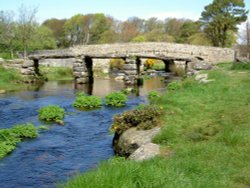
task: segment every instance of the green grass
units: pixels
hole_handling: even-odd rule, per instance
[[[7,69],[0,65],[0,90],[16,90],[20,89],[24,87],[24,84],[22,82],[24,79],[20,73],[17,70],[13,69]]]
[[[184,80],[178,90],[171,90],[161,96],[158,104],[162,106],[166,112],[165,123],[160,134],[153,139],[155,143],[161,144],[162,150],[162,156],[146,161],[140,162],[128,161],[121,158],[115,158],[102,163],[97,169],[79,175],[71,179],[65,184],[60,184],[59,187],[107,188],[125,187],[132,188],[171,188],[175,187],[182,188],[239,188],[250,187],[250,89],[250,74],[249,70],[232,70],[221,68],[209,72],[209,79],[215,79],[215,81],[207,84],[199,84],[190,78]]]
[[[233,70],[247,70],[245,69],[250,70],[250,63],[234,63],[231,68]]]
[[[72,80],[74,79],[73,74],[73,70],[72,68],[64,67],[51,67],[39,66],[40,73],[50,81],[55,80],[53,81],[58,80]]]

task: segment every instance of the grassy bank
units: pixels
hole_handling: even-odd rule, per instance
[[[13,69],[6,69],[2,66],[0,64],[0,90],[17,90],[23,88],[24,86],[21,82],[23,81],[23,77],[22,76],[17,70]]]
[[[72,80],[74,79],[73,75],[73,71],[72,68],[66,67],[53,67],[39,66],[40,73],[46,78],[50,81],[55,80]]]
[[[158,102],[166,110],[165,124],[161,132],[154,140],[157,143],[161,144],[163,156],[148,161],[140,162],[128,161],[121,158],[115,158],[101,164],[97,169],[75,177],[61,187],[106,187],[130,187],[128,188],[149,187],[159,188],[168,187],[198,187],[202,188],[221,187],[250,187],[250,115],[250,74],[249,70],[230,70],[227,66],[223,68],[209,72],[209,79],[214,79],[215,81],[206,85],[199,84],[192,79],[188,79],[182,82],[181,87],[176,90],[165,93]]]

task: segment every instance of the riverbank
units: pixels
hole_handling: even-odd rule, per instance
[[[181,82],[179,86],[163,94],[156,103],[162,106],[166,112],[165,123],[160,134],[154,138],[154,143],[161,144],[162,156],[147,161],[139,162],[130,161],[118,157],[102,163],[97,169],[81,175],[76,176],[61,187],[67,187],[160,187],[225,187],[245,187],[250,186],[250,164],[247,162],[250,161],[250,148],[249,144],[250,140],[250,71],[242,69],[238,70],[231,70],[227,64],[222,67],[209,72],[209,79],[215,81],[205,84],[200,84],[192,78],[188,78]]]
[[[17,90],[25,88],[23,83],[24,79],[20,73],[17,70],[13,69],[7,69],[0,65],[0,90],[4,91],[11,90]]]

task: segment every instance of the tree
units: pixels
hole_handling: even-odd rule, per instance
[[[18,26],[18,30],[19,38],[23,47],[23,54],[25,59],[27,56],[27,52],[29,48],[29,44],[35,32],[35,28],[37,27],[35,16],[37,12],[37,8],[27,8],[22,5],[21,6],[19,9],[19,15]]]
[[[72,17],[68,20],[66,22],[64,26],[64,28],[65,34],[69,42],[69,44],[70,46],[82,44],[84,43],[84,33],[85,35],[84,28],[84,15],[80,14],[78,14]]]
[[[110,19],[103,14],[101,13],[97,14],[94,14],[90,30],[90,40],[89,42],[93,44],[108,42],[107,41],[105,38],[106,37],[108,37],[111,27],[112,23]]]
[[[62,20],[53,18],[51,19],[47,19],[49,20],[44,21],[42,25],[47,27],[51,30],[54,37],[56,41],[58,47],[66,47],[65,40],[64,28],[63,28],[66,21],[66,19],[60,19]]]
[[[166,20],[165,18],[164,25],[164,30],[165,30],[164,32],[170,36],[174,37],[175,38],[175,42],[176,42],[180,43],[181,41],[180,42],[181,29],[186,20],[182,19],[171,18],[167,18]]]
[[[181,28],[179,29],[181,30],[180,33],[179,42],[182,43],[188,43],[188,41],[189,37],[190,37],[198,33],[200,33],[200,24],[197,22],[192,21],[190,20],[186,20],[183,24]]]
[[[16,46],[15,45],[15,41],[17,37],[16,26],[17,26],[15,22],[13,21],[14,13],[12,12],[7,12],[1,11],[0,14],[0,46],[1,48],[9,51],[11,59],[12,58],[14,57],[14,50]]]
[[[248,11],[244,10],[245,6],[244,0],[213,0],[213,2],[205,7],[205,10],[202,12],[200,20],[204,30],[208,37],[211,41],[214,47],[215,46],[224,47],[232,45],[229,43],[228,45],[228,42],[230,38],[232,32],[235,33],[238,31],[237,25],[245,21],[246,21],[247,17]]]
[[[51,30],[45,26],[40,26],[35,29],[34,34],[31,39],[29,45],[30,50],[32,51],[36,50],[51,49],[55,49],[56,47],[56,41]]]

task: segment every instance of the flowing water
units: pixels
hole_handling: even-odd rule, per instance
[[[119,90],[124,88],[123,82],[118,82],[107,80],[95,79],[94,85],[89,87],[85,85],[76,90],[72,82],[48,82],[42,86],[33,90],[0,94],[0,128],[8,128],[18,124],[30,122],[37,126],[44,125],[44,122],[39,121],[37,117],[38,113],[37,110],[41,107],[54,104],[63,107],[67,113],[64,120],[65,124],[63,127],[52,123],[49,127],[49,130],[39,132],[39,138],[26,140],[18,145],[14,151],[6,157],[0,160],[0,188],[17,188],[30,187],[34,188],[47,187],[55,187],[56,183],[66,180],[79,172],[84,172],[97,166],[100,162],[108,159],[113,156],[112,143],[112,136],[109,132],[109,128],[112,123],[112,116],[132,108],[141,103],[146,103],[146,95],[149,91],[164,88],[164,85],[158,77],[144,82],[144,86],[139,88],[138,96],[130,96],[126,107],[122,108],[118,108],[102,107],[101,109],[90,111],[79,111],[71,106],[75,98],[75,93],[80,90],[102,97],[114,90]]]

